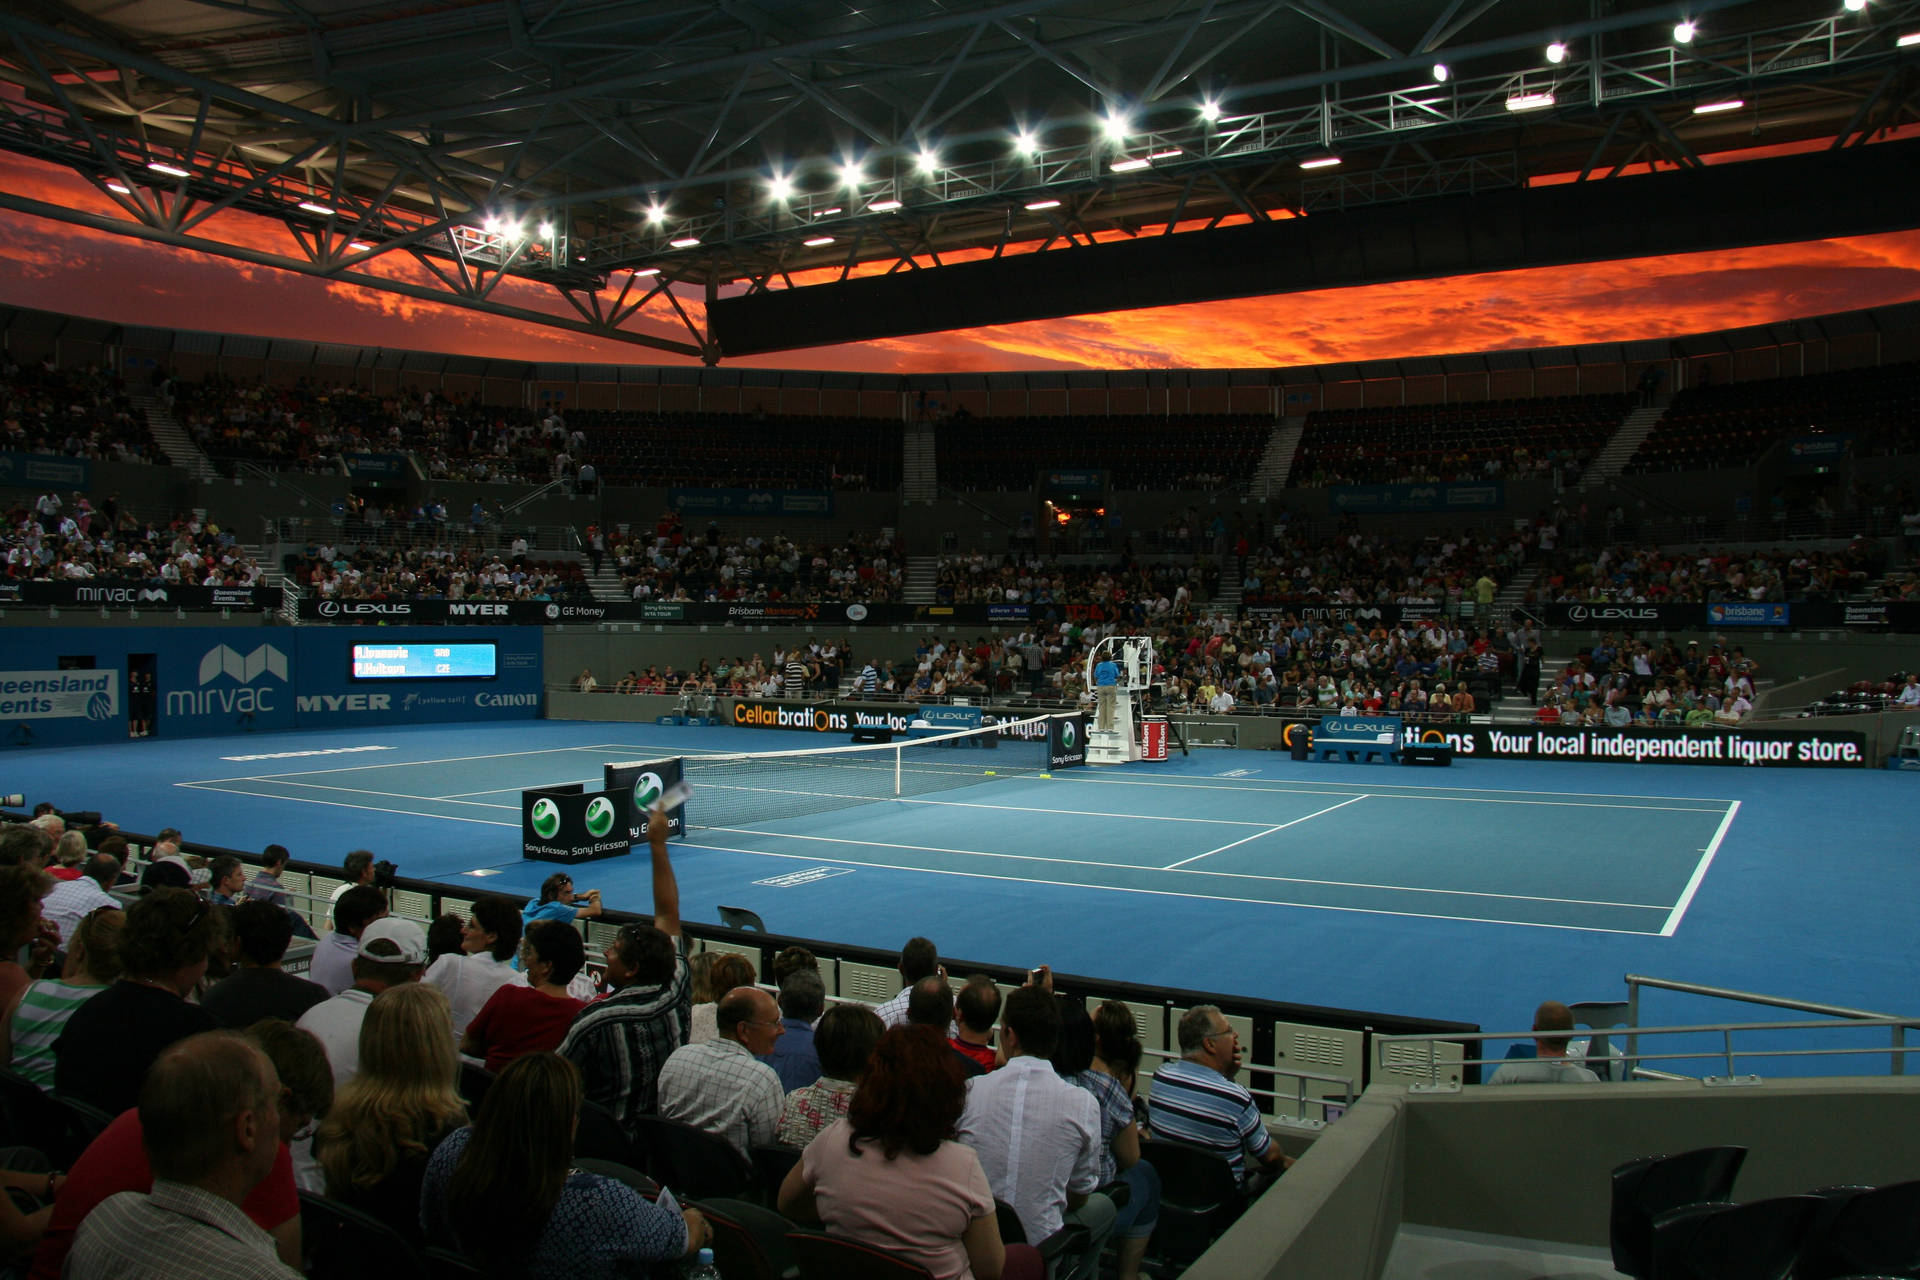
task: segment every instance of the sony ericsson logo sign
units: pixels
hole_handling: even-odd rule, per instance
[[[1061,723],[1061,743],[1064,750],[1069,751],[1074,750],[1077,740],[1077,732],[1075,724],[1071,719]]]
[[[613,828],[616,816],[615,805],[604,795],[593,798],[588,804],[585,811],[585,824],[588,834],[597,839],[605,837]]]
[[[648,813],[664,793],[664,783],[658,774],[651,771],[641,773],[635,780],[632,790],[632,803],[635,814]]]
[[[530,824],[535,834],[543,840],[549,840],[557,836],[561,823],[561,817],[559,807],[552,799],[543,797],[533,803],[530,814]]]
[[[263,644],[245,655],[223,643],[205,652],[197,667],[197,688],[168,690],[165,710],[168,715],[201,716],[216,714],[244,714],[276,711],[274,680],[283,685],[289,680],[289,663],[286,654],[271,644]]]
[[[1658,607],[1597,606],[1573,605],[1569,608],[1567,616],[1570,622],[1596,621],[1655,621],[1660,616]]]

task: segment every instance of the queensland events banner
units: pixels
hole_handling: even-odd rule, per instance
[[[1788,730],[1665,730],[1594,728],[1565,729],[1554,726],[1408,726],[1403,733],[1405,741],[1452,745],[1457,758],[1591,762],[1820,768],[1860,768],[1869,762],[1864,733],[1852,731]]]
[[[130,703],[150,707],[154,738],[325,728],[377,729],[417,723],[536,718],[540,713],[544,641],[539,630],[522,628],[460,629],[461,643],[491,643],[496,651],[493,677],[356,680],[352,676],[355,644],[433,644],[448,632],[429,628],[222,628],[129,626],[0,628],[0,745],[34,747],[109,742],[128,738]],[[142,698],[130,699],[127,690],[143,688]]]
[[[718,488],[669,488],[669,504],[684,515],[783,516],[831,517],[834,510],[833,490]]]
[[[281,593],[276,589],[257,587],[210,587],[157,583],[102,581],[50,581],[0,579],[0,607],[13,606],[125,610],[154,609],[221,610],[232,609],[262,611],[278,607]]]
[[[1505,507],[1504,486],[1498,482],[1484,483],[1383,484],[1335,486],[1328,490],[1333,510],[1337,513],[1392,513],[1497,510]]]

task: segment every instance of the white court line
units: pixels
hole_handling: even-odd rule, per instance
[[[1688,882],[1662,928],[1660,936],[1667,937],[1673,936],[1699,888],[1739,810],[1741,801],[1734,801],[1730,805]]]
[[[325,800],[307,797],[281,796],[231,789],[223,784],[229,781],[246,781],[246,779],[212,780],[205,782],[177,782],[172,785],[190,789],[200,789],[250,797],[354,809],[434,820],[456,821],[518,828],[519,823],[480,818],[474,818],[451,814],[425,814],[416,810],[352,804],[342,801]]]
[[[456,804],[471,807],[504,808],[513,806],[487,804],[450,797],[427,796],[371,790],[367,788],[292,781],[281,778],[245,778],[228,780],[234,782],[252,782],[265,785],[347,793],[410,800],[422,803],[435,803]],[[251,792],[246,794],[262,795],[266,798],[301,799],[295,796],[274,796],[270,793]]]
[[[1264,785],[1248,785],[1244,783],[1215,783],[1154,778],[1121,778],[1108,773],[1082,773],[1077,770],[1064,770],[1054,774],[1054,778],[1082,785],[1099,785],[1183,788],[1201,790],[1236,790],[1309,794],[1338,794],[1356,784],[1330,780],[1323,782],[1296,782],[1285,780],[1251,780]],[[1555,795],[1578,796],[1590,799],[1665,800],[1691,801],[1713,806],[1712,813],[1732,801],[1722,798],[1638,795],[1621,793],[1561,793],[1502,788],[1450,787],[1422,784],[1387,784],[1387,788],[1369,792],[1382,797],[1393,791],[1418,791],[1473,792],[1488,795]],[[1328,788],[1317,791],[1308,788]]]
[[[1160,870],[1174,870],[1201,859],[1284,829],[1368,798],[1367,794],[1360,794],[1340,803],[1275,826],[1220,847],[1165,866]]]
[[[1447,921],[1637,936],[1651,936],[1647,931],[1473,917],[1427,912],[1400,911],[1245,897],[1065,881],[1037,880],[1022,876],[994,875],[982,872],[916,867],[902,867],[892,863],[865,862],[857,859],[835,858],[829,861],[874,869],[991,880],[1053,887],[1156,896],[1175,896],[1203,901],[1236,903]],[[683,844],[684,847],[819,863],[820,857],[814,854],[793,854],[702,844]]]
[[[1588,905],[1652,911],[1666,910],[1667,904],[1628,903],[1458,889],[1342,881],[1306,877],[1263,875],[1253,873],[1182,869],[1180,875],[1274,883],[1286,883],[1398,893],[1470,897],[1581,906]],[[696,828],[696,830],[728,831],[771,838],[918,852],[934,852],[992,859],[1160,873],[1167,869],[1153,866],[937,846],[923,846],[890,841],[861,840],[842,836],[822,836],[766,831],[748,827],[715,827]],[[895,864],[881,864],[909,870],[924,869],[918,867],[900,868]],[[738,852],[761,852],[750,850],[734,850]]]
[[[303,777],[364,770],[467,763],[475,761],[505,759],[514,757],[605,750],[602,746],[590,745],[582,747],[546,748],[424,760],[383,761],[338,768],[304,770],[272,774],[261,774],[177,782],[173,785],[190,786],[247,779],[256,780]]]

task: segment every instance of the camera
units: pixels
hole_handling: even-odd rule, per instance
[[[9,794],[0,797],[0,807],[9,808],[22,808],[25,804],[25,798],[23,794]]]
[[[374,886],[381,889],[392,889],[395,885],[397,878],[397,866],[392,860],[381,860],[374,863]]]

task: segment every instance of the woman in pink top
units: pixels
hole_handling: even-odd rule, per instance
[[[991,1189],[973,1150],[952,1139],[966,1097],[957,1059],[937,1030],[919,1025],[889,1028],[879,1041],[846,1116],[825,1128],[807,1147],[779,1190],[778,1210],[797,1221],[821,1221],[830,1232],[891,1251],[928,1269],[940,1280],[1040,1280],[1045,1266],[1032,1246],[1002,1244]]]

